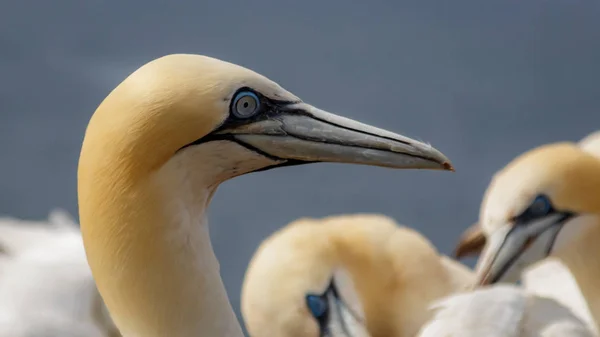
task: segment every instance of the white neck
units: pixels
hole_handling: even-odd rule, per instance
[[[88,233],[89,251],[99,251],[90,255],[95,278],[111,315],[124,337],[201,337],[243,337],[242,331],[230,303],[219,272],[219,264],[212,247],[205,215],[205,211],[219,183],[235,176],[273,163],[232,143],[224,142],[215,142],[190,148],[176,155],[141,184],[120,195],[104,212],[108,223],[113,222],[109,213],[116,213],[120,223],[100,224],[91,228]]]
[[[169,323],[170,336],[185,337],[215,336],[222,337],[243,337],[242,330],[229,301],[227,293],[220,275],[219,263],[214,253],[210,239],[208,225],[205,220],[197,221],[180,223],[182,228],[189,228],[189,232],[182,231],[174,234],[172,243],[176,246],[186,246],[191,250],[173,251],[172,257],[174,262],[179,261],[181,270],[185,272],[185,278],[180,278],[177,291],[170,293],[182,306],[173,308],[164,308],[174,313],[189,308],[195,308],[194,320],[180,321],[177,316],[173,316],[173,321]]]
[[[202,147],[191,149],[185,154],[175,156],[158,173],[155,178],[165,197],[163,205],[165,214],[170,214],[170,219],[163,226],[161,233],[168,247],[165,251],[171,256],[164,256],[166,261],[170,261],[176,268],[175,273],[180,273],[167,282],[174,287],[165,295],[170,297],[168,302],[177,305],[173,307],[165,306],[162,314],[170,320],[162,322],[163,326],[151,329],[152,321],[145,321],[145,334],[138,337],[148,337],[153,330],[160,333],[152,336],[165,336],[163,332],[175,337],[198,337],[202,336],[221,337],[242,337],[243,333],[232,308],[220,274],[220,268],[210,240],[209,229],[205,213],[211,198],[216,189],[215,176],[222,173],[218,165],[212,161],[209,168],[205,161],[198,162],[197,157],[207,158]],[[160,300],[162,296],[158,296],[156,306],[165,305]]]

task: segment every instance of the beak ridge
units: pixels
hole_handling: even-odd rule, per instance
[[[337,162],[406,169],[428,169],[454,171],[451,161],[442,153],[430,145],[378,128],[320,110],[304,103],[296,103],[286,106],[284,110],[263,120],[225,131],[232,134],[236,139],[276,158],[304,162]]]
[[[565,221],[571,217],[571,213],[559,212],[524,223],[507,223],[502,225],[491,234],[478,262],[476,274],[479,285],[485,285],[500,282],[516,282],[521,276],[523,269],[536,262],[547,257],[550,253],[557,237]]]

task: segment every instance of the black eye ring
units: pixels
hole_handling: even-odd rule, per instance
[[[260,110],[261,104],[260,100],[254,92],[245,90],[237,93],[232,103],[231,108],[231,113],[239,118],[248,118],[256,114]]]

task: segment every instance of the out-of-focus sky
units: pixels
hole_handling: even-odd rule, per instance
[[[213,243],[221,264],[221,272],[234,307],[238,311],[240,286],[247,263],[261,239],[288,222],[303,216],[319,217],[339,213],[373,212],[386,214],[426,235],[444,253],[450,253],[461,231],[477,219],[480,200],[492,174],[518,154],[540,144],[563,140],[577,140],[600,128],[600,2],[573,0],[343,1],[155,1],[115,1],[89,0],[35,1],[5,1],[0,7],[0,214],[41,220],[56,206],[77,214],[76,171],[79,151],[86,124],[99,103],[124,77],[149,60],[171,53],[199,53],[240,64],[269,77],[308,102],[324,109],[432,143],[452,160],[457,172],[407,171],[336,164],[320,164],[286,168],[247,175],[220,186],[209,213]]]

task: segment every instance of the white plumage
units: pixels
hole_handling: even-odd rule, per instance
[[[521,287],[513,285],[498,285],[479,289],[471,292],[456,294],[445,298],[433,304],[431,308],[437,311],[435,317],[426,324],[421,331],[418,337],[478,337],[482,336],[491,337],[593,337],[594,335],[588,328],[585,323],[581,320],[567,308],[553,299],[541,297],[531,293]]]
[[[585,323],[587,327],[597,335],[596,326],[585,299],[575,279],[567,267],[556,258],[550,257],[541,261],[523,272],[522,277],[522,282],[528,293],[553,299],[562,305],[570,309],[579,319]]]
[[[101,337],[118,336],[99,294],[87,263],[81,235],[77,226],[68,213],[59,210],[51,211],[48,221],[24,221],[12,218],[0,218],[0,247],[1,251],[0,280],[0,337]]]

